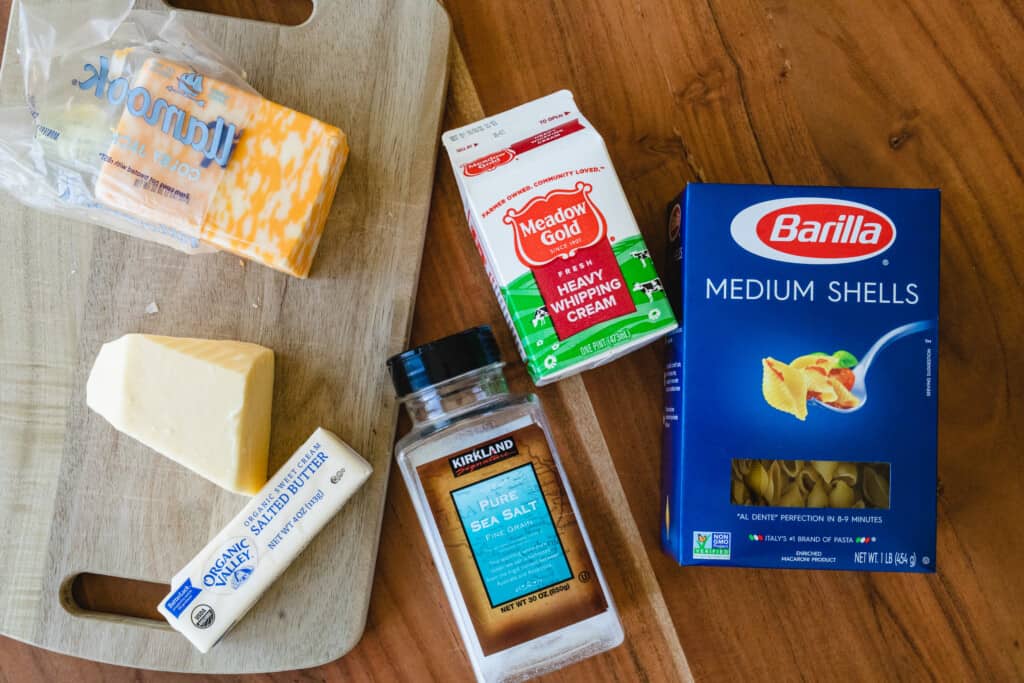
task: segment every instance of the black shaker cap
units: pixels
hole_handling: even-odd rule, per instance
[[[482,325],[422,345],[393,356],[386,361],[396,392],[400,398],[463,374],[501,361],[500,351],[490,326]]]

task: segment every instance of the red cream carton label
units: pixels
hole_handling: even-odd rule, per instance
[[[561,91],[503,113],[446,133],[443,138],[460,190],[470,227],[490,280],[533,379],[540,385],[607,362],[674,329],[677,325],[661,283],[600,135],[578,110],[570,92]]]

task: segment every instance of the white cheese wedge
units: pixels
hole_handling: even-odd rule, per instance
[[[196,648],[205,653],[240,620],[326,524],[370,476],[372,467],[331,432],[319,427],[222,531],[205,546],[192,561],[171,579],[171,591],[157,607],[173,628],[186,636]],[[262,646],[273,647],[273,641],[265,641]]]
[[[226,489],[252,495],[266,482],[274,369],[274,351],[259,345],[235,341],[194,339],[138,334],[129,334],[102,346],[87,382],[87,404],[119,430]]]

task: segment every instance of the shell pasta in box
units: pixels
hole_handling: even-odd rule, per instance
[[[683,323],[668,339],[665,396],[662,516],[662,545],[680,564],[929,572],[935,569],[939,220],[938,190],[872,189],[693,184],[669,207],[670,270],[665,284]]]

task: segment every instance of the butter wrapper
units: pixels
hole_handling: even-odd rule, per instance
[[[171,626],[183,634],[202,652],[208,652],[249,610],[261,596],[370,476],[373,467],[329,431],[319,427],[310,437],[218,535],[213,538],[171,581],[172,589],[157,608]]]

